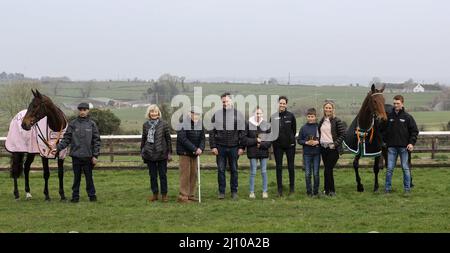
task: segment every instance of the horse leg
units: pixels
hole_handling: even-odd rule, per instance
[[[64,159],[59,159],[59,158],[57,159],[58,165],[58,169],[59,187],[59,192],[61,199],[62,200],[66,200],[65,194],[64,191],[64,186],[63,182],[64,174]]]
[[[361,179],[359,173],[359,163],[360,155],[356,155],[353,162],[353,165],[355,173],[357,185],[357,191],[359,192],[363,192],[364,190],[363,184],[361,184]]]
[[[49,166],[48,163],[48,159],[43,157],[42,156],[42,161],[44,173],[44,178],[45,182],[44,191],[45,199],[46,201],[50,201],[49,193],[48,188],[48,181],[50,174]]]
[[[31,167],[32,162],[34,161],[35,155],[36,154],[32,154],[28,153],[24,164],[24,168],[25,184],[26,199],[28,200],[32,198],[31,191],[30,193],[29,179],[29,175]]]
[[[380,157],[375,157],[374,165],[373,169],[375,177],[374,184],[374,192],[378,192],[379,187],[378,176],[380,169]]]
[[[11,173],[11,177],[13,178],[14,186],[14,192],[13,190],[14,197],[17,201],[19,198],[19,193],[18,188],[17,179],[20,175],[22,170],[23,153],[12,153]]]

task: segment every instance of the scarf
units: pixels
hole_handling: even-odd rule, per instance
[[[159,120],[160,119],[155,119],[157,120],[149,120],[150,127],[148,133],[147,138],[147,142],[152,143],[154,143],[154,136],[156,129],[156,125],[158,124]]]

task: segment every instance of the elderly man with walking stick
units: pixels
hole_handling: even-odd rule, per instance
[[[195,106],[192,106],[189,115],[184,116],[177,130],[177,145],[176,150],[179,157],[180,187],[178,199],[178,202],[183,203],[187,203],[195,201],[200,201],[200,184],[199,187],[199,199],[195,198],[195,191],[198,175],[199,177],[200,165],[200,156],[203,152],[205,147],[205,131],[201,119],[201,109]],[[200,178],[198,182],[200,183]]]

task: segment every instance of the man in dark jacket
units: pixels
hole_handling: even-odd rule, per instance
[[[243,137],[245,133],[245,120],[242,114],[235,109],[231,100],[230,93],[223,93],[221,97],[223,109],[215,112],[211,120],[212,125],[212,129],[209,133],[209,141],[212,153],[216,156],[216,160],[218,168],[218,181],[219,191],[218,198],[223,200],[225,196],[226,182],[225,172],[227,161],[230,167],[231,179],[231,194],[233,199],[237,199],[238,181],[238,157],[243,154],[245,146],[243,142]]]
[[[200,119],[201,115],[201,111],[199,107],[193,106],[190,111],[190,116],[184,118],[184,119],[177,131],[177,140],[176,151],[179,156],[180,182],[180,190],[178,200],[178,202],[186,203],[193,201],[198,201],[195,197],[195,191],[197,180],[197,167],[198,157],[203,153],[205,146],[205,133],[202,122]]]
[[[393,99],[394,108],[389,112],[387,126],[384,132],[384,140],[388,149],[388,161],[386,177],[385,190],[386,194],[392,192],[392,178],[393,172],[398,156],[400,156],[403,173],[403,178],[404,190],[406,194],[409,194],[411,189],[411,177],[408,159],[408,151],[411,152],[414,150],[414,146],[416,142],[419,131],[413,117],[404,110],[404,98],[400,95],[396,95]]]
[[[74,181],[72,189],[73,190],[71,202],[75,203],[79,201],[79,190],[81,178],[81,171],[84,172],[86,180],[86,188],[90,201],[96,201],[97,199],[92,174],[93,166],[97,163],[97,159],[99,155],[101,142],[98,128],[95,122],[90,119],[88,115],[89,113],[89,105],[85,103],[78,104],[79,116],[70,122],[67,129],[62,139],[55,149],[51,152],[55,154],[70,145],[70,152],[69,154],[72,158],[74,177]]]
[[[279,102],[279,111],[271,116],[271,124],[279,124],[278,133],[278,137],[273,142],[273,150],[275,158],[276,166],[276,172],[278,192],[278,196],[281,197],[283,193],[282,178],[282,172],[283,154],[286,153],[287,160],[288,166],[289,178],[290,194],[294,193],[295,185],[295,167],[294,163],[295,155],[296,142],[295,138],[296,132],[296,120],[295,116],[291,112],[287,111],[287,106],[288,100],[286,96],[280,96],[278,100]]]

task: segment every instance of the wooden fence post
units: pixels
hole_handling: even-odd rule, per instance
[[[432,137],[432,148],[431,155],[431,159],[434,159],[435,157],[436,150],[437,146],[437,139],[436,137]]]
[[[114,149],[113,141],[111,138],[109,141],[109,152],[111,153],[110,156],[110,162],[113,163],[114,161],[114,153],[113,155]]]

